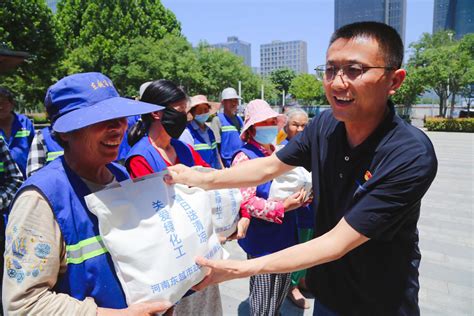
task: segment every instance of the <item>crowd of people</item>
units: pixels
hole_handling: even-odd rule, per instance
[[[278,315],[287,295],[300,309],[311,307],[301,288],[315,295],[314,315],[418,315],[418,270],[420,259],[417,230],[421,199],[434,179],[438,163],[432,146],[423,132],[407,124],[396,115],[389,97],[400,87],[406,75],[402,68],[403,44],[396,30],[382,23],[364,22],[343,26],[332,35],[324,66],[318,67],[331,108],[310,120],[306,112],[295,106],[281,114],[273,110],[265,100],[255,99],[247,104],[243,118],[236,114],[240,96],[231,86],[223,89],[219,103],[209,101],[205,95],[190,96],[172,81],[161,79],[143,83],[136,100],[120,97],[110,79],[101,73],[79,73],[62,78],[47,90],[44,104],[51,126],[35,131],[29,118],[14,111],[14,95],[7,89],[0,87],[0,196],[3,280],[2,302],[4,314],[150,315],[157,312],[172,315],[223,315],[218,283],[233,278],[250,277],[250,315]],[[228,239],[235,239],[248,256],[246,261],[196,259],[199,265],[210,268],[207,277],[174,306],[167,302],[151,302],[128,305],[109,254],[100,237],[97,219],[87,208],[84,197],[126,179],[142,176],[169,169],[168,184],[181,183],[206,189],[240,188],[242,199],[236,233]],[[301,167],[312,172],[312,193],[300,188],[284,199],[273,199],[269,194],[273,179],[296,168]],[[211,167],[214,172],[198,173],[192,166]]]

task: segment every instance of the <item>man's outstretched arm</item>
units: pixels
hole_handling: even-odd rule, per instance
[[[344,256],[345,254],[369,240],[369,239],[352,228],[343,218],[332,230],[319,237],[309,241],[266,256],[244,261],[226,260],[207,260],[200,257],[195,261],[200,265],[210,268],[210,272],[202,282],[194,288],[198,290],[202,289],[210,285],[219,283],[233,279],[246,277],[259,274],[278,273],[285,273],[308,268],[317,265],[336,260]]]
[[[207,189],[251,187],[264,183],[294,168],[295,167],[284,163],[274,154],[268,157],[253,159],[234,166],[231,168],[205,173],[199,172],[183,165],[177,165],[169,167],[170,175],[165,179],[169,184],[176,183],[181,183],[191,186],[195,186]]]

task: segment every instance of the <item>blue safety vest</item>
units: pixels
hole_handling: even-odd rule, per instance
[[[0,135],[5,141],[9,148],[12,157],[15,162],[18,166],[24,177],[26,177],[26,168],[28,155],[30,148],[34,135],[34,129],[33,124],[30,119],[25,116],[21,114],[13,113],[14,117],[12,125],[10,138],[7,139],[6,135],[2,129],[0,129]],[[4,172],[3,169],[3,164],[4,163],[0,162],[0,173]],[[0,178],[2,177],[1,173]]]
[[[208,164],[213,168],[217,169],[221,169],[218,157],[217,144],[215,140],[214,134],[210,128],[206,127],[206,130],[211,144],[208,144],[200,134],[198,130],[194,129],[193,125],[190,122],[187,127],[193,137],[194,141],[193,147]]]
[[[63,156],[64,152],[63,148],[57,142],[53,137],[51,133],[52,130],[51,127],[46,127],[40,130],[43,137],[47,152],[46,155],[46,164],[47,164],[54,160],[58,157]]]
[[[148,136],[145,135],[132,147],[127,157],[125,165],[128,169],[130,160],[134,156],[141,156],[145,158],[145,159],[155,172],[158,172],[166,169],[167,167],[166,163],[158,152],[153,146],[150,142]],[[178,158],[181,164],[191,167],[195,165],[194,159],[192,153],[187,144],[175,139],[171,139],[171,144],[174,148],[176,152]]]
[[[16,197],[25,189],[34,188],[47,200],[52,209],[66,245],[67,267],[65,274],[60,276],[53,290],[60,293],[65,293],[79,300],[83,300],[87,297],[93,297],[98,307],[115,308],[123,308],[127,306],[124,293],[117,277],[110,255],[105,247],[99,234],[97,217],[88,210],[83,197],[91,193],[89,189],[79,176],[70,169],[62,156],[38,171],[25,181]],[[129,178],[125,169],[117,164],[111,163],[106,166],[114,175],[119,182]]]
[[[221,135],[220,152],[222,160],[224,167],[230,167],[231,165],[234,154],[236,152],[244,145],[240,137],[240,132],[232,123],[231,119],[224,114],[219,112],[218,116],[220,120],[221,126]],[[243,122],[240,117],[236,116],[242,128]]]
[[[282,224],[279,224],[252,217],[245,238],[237,241],[245,252],[253,257],[258,257],[273,253],[297,244],[297,215],[295,211],[285,212]],[[252,145],[247,143],[238,152],[242,152],[251,159],[266,157],[259,149]],[[267,200],[272,182],[270,181],[257,186],[256,196]]]

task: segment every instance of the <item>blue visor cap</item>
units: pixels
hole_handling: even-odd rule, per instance
[[[54,122],[53,131],[61,133],[65,133],[80,129],[97,123],[119,118],[149,113],[164,109],[163,106],[143,102],[120,97],[109,78],[100,73],[82,73],[68,76],[62,79],[48,89],[45,100],[46,109],[52,109],[48,112],[57,113],[50,119]]]

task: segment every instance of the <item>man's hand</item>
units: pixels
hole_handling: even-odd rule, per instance
[[[128,307],[123,309],[119,309],[99,308],[97,310],[97,315],[102,316],[114,315],[131,316],[151,316],[157,313],[163,313],[173,306],[170,302],[147,302],[145,303],[140,303],[134,304]]]
[[[192,169],[182,164],[178,164],[173,166],[168,167],[169,173],[164,176],[164,181],[168,184],[173,184],[177,183],[204,188],[203,185],[204,185],[203,178],[206,173],[200,172]]]
[[[202,257],[196,257],[196,263],[201,266],[209,268],[209,270],[205,278],[198,284],[193,287],[193,289],[198,291],[202,290],[211,285],[217,284],[226,281],[238,278],[246,277],[251,275],[250,269],[247,268],[249,261],[225,260],[209,260]]]
[[[306,192],[303,188],[301,190],[293,194],[283,201],[284,211],[287,212],[296,209],[304,205],[305,204]]]

